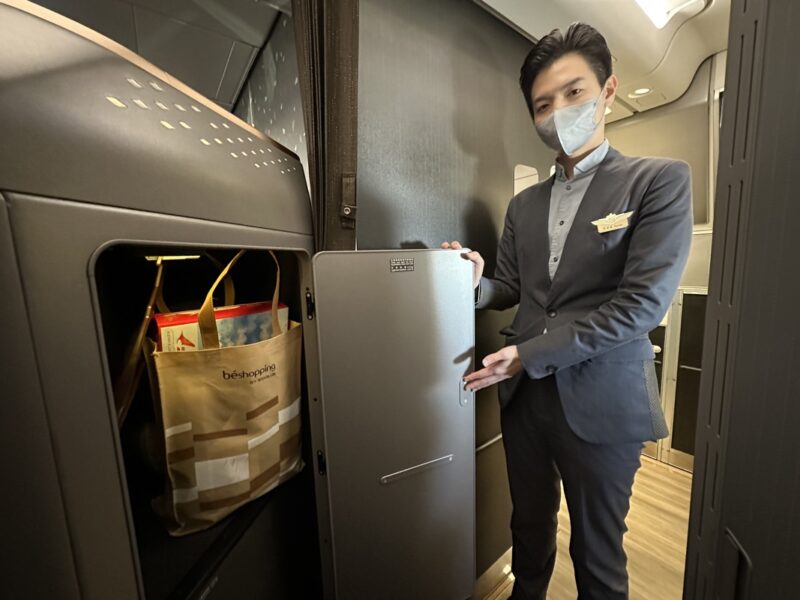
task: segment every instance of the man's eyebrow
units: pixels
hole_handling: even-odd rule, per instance
[[[569,88],[580,82],[584,81],[585,77],[579,76],[570,81],[563,85],[560,89],[564,90]],[[553,95],[540,95],[534,99],[534,104],[546,100],[551,100]]]

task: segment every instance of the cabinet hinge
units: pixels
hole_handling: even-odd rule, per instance
[[[354,229],[357,217],[356,180],[356,174],[346,173],[342,175],[342,180],[340,212],[341,223],[344,228]]]
[[[309,320],[313,320],[315,315],[315,303],[313,295],[308,287],[305,294],[306,304],[306,318]]]
[[[317,467],[319,475],[326,475],[326,462],[324,454],[321,450],[317,452]]]

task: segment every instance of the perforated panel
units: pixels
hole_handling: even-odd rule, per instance
[[[732,376],[738,366],[734,363],[741,316],[741,298],[749,216],[751,212],[753,159],[763,59],[765,0],[733,0],[731,19],[728,59],[721,139],[710,280],[705,329],[705,340],[695,450],[695,464],[684,592],[684,597],[699,600],[716,597],[714,574],[717,567],[718,540],[720,535],[724,465],[728,441]]]

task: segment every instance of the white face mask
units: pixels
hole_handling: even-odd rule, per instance
[[[599,122],[595,120],[598,104],[604,92],[601,92],[600,96],[588,102],[578,105],[563,107],[556,110],[542,123],[534,123],[537,132],[544,143],[556,151],[560,151],[569,156],[573,154],[587,143],[596,130]]]

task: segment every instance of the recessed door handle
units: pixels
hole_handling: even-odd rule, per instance
[[[428,469],[440,464],[453,462],[454,454],[450,454],[445,456],[429,461],[389,474],[385,475],[380,478],[380,483],[386,485]]]

